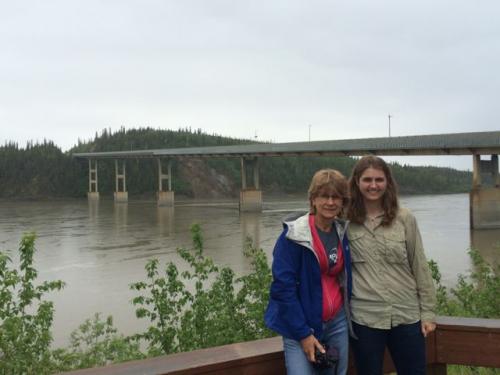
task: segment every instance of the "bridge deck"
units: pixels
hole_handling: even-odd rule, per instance
[[[224,146],[198,147],[126,151],[76,153],[72,155],[77,158],[145,158],[168,157],[239,157],[262,156],[354,156],[370,154],[381,155],[458,155],[487,154],[500,154],[500,130],[490,132],[477,132],[397,137],[387,137],[373,138],[284,143],[267,143]]]

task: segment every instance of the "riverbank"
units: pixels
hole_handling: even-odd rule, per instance
[[[239,213],[236,200],[179,200],[176,207],[157,207],[155,201],[132,200],[127,204],[114,204],[113,200],[105,198],[90,205],[85,198],[53,201],[3,201],[0,205],[0,250],[10,249],[13,255],[23,232],[35,231],[38,235],[36,261],[41,280],[62,279],[68,284],[62,291],[52,296],[56,307],[56,318],[54,327],[55,345],[67,345],[69,333],[96,312],[114,316],[116,326],[127,335],[143,328],[137,320],[130,302],[134,295],[128,289],[129,284],[144,278],[144,266],[148,259],[155,257],[163,264],[171,260],[183,265],[176,253],[176,248],[187,246],[191,243],[189,228],[194,221],[200,224],[205,237],[205,251],[218,265],[228,265],[239,274],[247,273],[250,266],[242,251],[244,241],[248,236],[271,258],[275,240],[282,229],[281,219],[291,212],[307,210],[308,205],[305,195],[287,195],[285,199],[264,198],[264,211],[259,213]],[[481,253],[486,253],[491,260],[498,259],[500,251],[492,245],[489,250],[485,250],[495,238],[500,238],[500,232],[479,231],[469,232],[468,194],[447,195],[403,196],[400,203],[413,211],[418,220],[427,256],[439,263],[445,286],[455,286],[458,273],[466,274],[472,266],[466,251],[473,240],[481,244]]]

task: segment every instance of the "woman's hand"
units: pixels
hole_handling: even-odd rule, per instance
[[[301,344],[302,348],[305,354],[307,359],[311,362],[315,362],[315,351],[317,347],[323,354],[325,351],[323,347],[320,343],[314,336],[315,335],[311,335],[299,341],[301,342]]]
[[[421,321],[421,330],[424,337],[427,337],[427,335],[435,330],[436,326],[437,325],[433,322],[429,321]]]

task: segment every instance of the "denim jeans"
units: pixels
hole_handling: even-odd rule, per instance
[[[421,322],[410,324],[397,326],[390,329],[376,329],[361,325],[353,322],[353,329],[358,339],[351,338],[351,346],[354,356],[357,374],[360,375],[381,375],[383,368],[383,361],[385,348],[387,345],[398,374],[399,375],[425,375],[426,371],[425,340],[421,331]]]
[[[345,311],[343,307],[332,320],[323,323],[323,333],[320,341],[325,343],[332,347],[336,348],[339,354],[339,361],[337,367],[337,375],[345,375],[347,371],[348,359],[348,329]],[[287,375],[335,375],[335,368],[327,369],[319,371],[315,369],[307,359],[303,350],[300,342],[289,338],[283,338],[285,359],[287,371]]]

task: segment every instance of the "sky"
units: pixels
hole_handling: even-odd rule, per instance
[[[146,127],[173,129],[189,127],[226,136],[276,142],[381,137],[389,135],[389,113],[391,117],[391,136],[398,136],[499,130],[500,54],[500,3],[496,0],[459,1],[287,0],[139,0],[24,0],[0,2],[0,143],[52,140],[65,151],[81,140],[88,140],[103,129]],[[391,158],[403,163],[448,166],[461,169],[472,169],[472,156]]]

